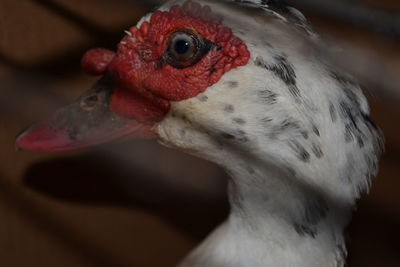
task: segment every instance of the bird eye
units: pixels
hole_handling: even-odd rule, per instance
[[[191,66],[195,64],[201,59],[203,55],[209,51],[210,47],[210,43],[199,36],[193,33],[184,31],[178,31],[171,34],[167,42],[167,48],[165,54],[166,62],[176,68],[185,68]]]

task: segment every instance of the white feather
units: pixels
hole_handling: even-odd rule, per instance
[[[251,54],[250,62],[245,66],[234,69],[223,75],[221,80],[196,97],[183,101],[173,103],[169,115],[158,125],[158,132],[162,143],[217,163],[225,168],[232,178],[229,193],[232,210],[229,219],[213,233],[182,263],[179,267],[263,267],[267,266],[328,267],[342,267],[346,253],[343,235],[343,230],[349,220],[355,201],[369,186],[371,177],[377,173],[370,165],[377,165],[381,143],[379,133],[368,121],[368,105],[358,85],[350,80],[341,80],[333,75],[337,71],[321,57],[319,40],[307,29],[294,25],[282,15],[274,11],[255,8],[260,2],[239,8],[228,1],[197,1],[209,5],[213,11],[222,16],[224,25],[230,28],[247,46]],[[278,73],[289,69],[273,70],[273,66],[285,63],[294,70],[295,87],[280,77]],[[351,140],[346,140],[346,126],[353,124],[357,125]],[[272,103],[267,103],[263,92],[270,92],[275,96]],[[160,9],[164,10],[183,1],[172,1]],[[305,18],[291,10],[293,14],[306,23]],[[346,119],[346,105],[351,107]],[[354,133],[359,133],[363,140],[358,140]],[[308,222],[307,228],[300,223],[304,220]],[[147,16],[139,24],[151,17]]]

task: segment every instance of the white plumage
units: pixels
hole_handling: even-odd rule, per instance
[[[371,177],[376,175],[378,156],[382,148],[379,132],[368,118],[369,111],[367,102],[356,82],[330,65],[321,55],[318,39],[298,12],[284,13],[269,10],[267,5],[260,10],[260,1],[238,6],[231,3],[203,1],[224,18],[223,23],[245,42],[251,53],[251,59],[249,64],[226,73],[220,81],[195,98],[174,103],[168,117],[159,125],[158,130],[163,143],[215,162],[224,167],[232,177],[229,190],[231,213],[228,220],[205,240],[180,266],[185,267],[203,266],[218,267],[270,266],[325,267],[343,267],[346,254],[343,231],[349,220],[356,201],[369,187]]]

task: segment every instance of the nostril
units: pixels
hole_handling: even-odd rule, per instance
[[[99,99],[98,95],[95,94],[84,97],[81,101],[80,104],[80,106],[81,108],[86,111],[92,111],[99,103]]]
[[[108,66],[114,58],[116,54],[112,51],[106,49],[100,48],[96,48],[90,50],[86,52],[82,58],[81,63],[82,68],[87,74],[94,75],[100,75],[104,74],[107,69]]]

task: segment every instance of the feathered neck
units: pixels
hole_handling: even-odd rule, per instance
[[[229,199],[231,206],[231,213],[227,221],[222,225],[178,267],[217,266],[246,266],[259,267],[272,266],[276,267],[283,266],[313,267],[330,266],[334,267],[343,266],[346,253],[343,235],[343,230],[350,217],[351,205],[340,205],[336,202],[326,199],[310,186],[296,182],[295,174],[291,171],[278,168],[272,164],[254,165],[249,165],[244,162],[227,169],[232,178],[229,183]]]

